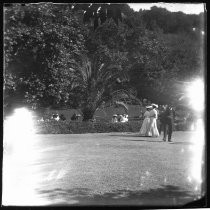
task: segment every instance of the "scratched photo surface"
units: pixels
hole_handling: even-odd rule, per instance
[[[205,78],[206,9],[204,3],[128,3],[114,4],[106,3],[100,4],[88,3],[84,4],[68,3],[56,4],[43,2],[23,4],[19,3],[5,4],[3,8],[4,20],[3,30],[4,34],[4,78],[3,95],[4,99],[3,136],[2,201],[2,206],[125,206],[182,208],[190,206],[203,207],[206,194],[206,146],[205,125],[206,119],[205,98],[206,82]]]

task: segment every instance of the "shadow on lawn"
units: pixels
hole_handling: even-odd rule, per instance
[[[117,134],[119,135],[110,135],[108,136],[127,137],[137,137],[140,139],[133,139],[125,138],[127,139],[122,139],[120,140],[133,141],[141,141],[150,142],[154,142],[163,143],[164,141],[162,140],[163,136],[159,136],[158,138],[148,137],[141,136],[137,135],[121,135]],[[175,144],[190,145],[193,144],[193,143],[189,141],[181,142],[172,141],[172,142],[170,143]],[[167,140],[166,142],[168,142]]]
[[[172,141],[173,144],[177,144],[186,145],[192,145],[194,143],[190,142],[178,142]]]
[[[148,206],[183,206],[191,202],[197,198],[192,192],[184,190],[179,187],[170,185],[167,185],[157,189],[152,189],[148,191],[119,190],[113,191],[109,193],[100,194],[96,194],[88,188],[82,188],[64,189],[58,188],[50,190],[44,190],[37,192],[42,196],[47,197],[51,202],[52,200],[52,205],[111,205]]]
[[[138,139],[133,140],[135,139],[130,140],[126,139],[127,140],[130,141],[140,141],[151,142],[166,143],[174,144],[187,145],[191,145],[194,143],[190,142],[177,142],[173,141],[171,142],[160,140],[162,139],[156,140],[152,140],[148,139],[144,140],[140,139],[136,140]],[[120,139],[122,140],[126,140],[125,139]]]
[[[115,134],[117,135],[112,134],[108,136],[119,137],[137,137],[141,138],[139,137],[144,138],[150,138],[152,137],[147,137],[136,135],[138,134],[135,135],[131,134],[133,135],[123,134]]]
[[[154,142],[162,142],[161,137],[157,138],[143,136],[135,135],[129,135],[123,134],[125,135],[121,135],[117,134],[119,135],[110,135],[108,136],[119,137],[136,137],[140,139],[130,140],[133,141],[148,141],[151,142],[149,141]],[[130,139],[125,139],[128,140]]]
[[[143,139],[144,140],[140,139],[134,139],[136,140],[133,139],[129,140],[127,138],[126,140],[131,141],[138,141],[151,142],[155,142],[160,143],[164,142],[161,140],[157,140]],[[123,140],[124,140],[126,139],[120,139]]]

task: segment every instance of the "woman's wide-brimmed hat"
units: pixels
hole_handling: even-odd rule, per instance
[[[146,106],[146,109],[148,109],[152,108],[152,106]]]
[[[158,108],[158,105],[156,104],[152,104],[152,106]]]
[[[114,113],[113,117],[117,117],[116,113],[115,115]]]

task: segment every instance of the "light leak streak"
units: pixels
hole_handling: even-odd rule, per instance
[[[192,144],[190,148],[190,149],[192,153],[192,157],[190,170],[190,174],[187,179],[188,179],[188,181],[194,185],[194,190],[200,192],[200,193],[204,193],[202,190],[202,184],[203,180],[202,167],[204,167],[203,162],[204,143],[204,130],[203,121],[202,119],[198,119],[196,124],[196,130],[197,131],[193,132],[193,135],[191,139]]]
[[[203,180],[202,173],[203,161],[204,143],[204,127],[202,118],[197,120],[196,130],[193,134],[191,141],[194,144],[192,145],[191,146],[192,156],[192,160],[190,173],[190,177],[188,177],[189,182],[190,181],[194,180],[196,184],[195,190],[201,189],[201,184]]]
[[[189,103],[195,111],[203,111],[204,109],[204,82],[200,79],[198,79],[194,81],[187,87],[187,94],[190,100]]]
[[[4,123],[4,140],[3,169],[3,177],[2,204],[6,206],[9,205],[13,206],[14,205],[28,206],[33,205],[42,205],[42,199],[40,199],[36,193],[35,189],[38,187],[40,178],[40,173],[37,173],[37,168],[32,166],[33,164],[39,156],[34,148],[38,140],[36,139],[33,121],[33,117],[31,112],[25,108],[20,108],[15,110],[14,115],[7,118]]]
[[[190,83],[190,85],[188,86],[186,91],[190,101],[189,105],[193,108],[194,112],[196,112],[199,116],[200,117],[197,116],[196,124],[194,127],[195,132],[193,132],[193,135],[191,139],[192,145],[188,148],[191,150],[192,154],[192,161],[191,165],[190,176],[188,177],[188,181],[191,182],[195,182],[195,188],[196,192],[197,190],[201,191],[202,184],[203,180],[202,174],[203,160],[203,155],[205,143],[204,140],[205,140],[204,125],[204,120],[201,116],[203,115],[203,111],[205,107],[204,102],[204,82],[203,80],[198,78]]]

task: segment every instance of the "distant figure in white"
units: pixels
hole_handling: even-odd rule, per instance
[[[151,132],[149,131],[150,119],[150,111],[152,108],[152,106],[146,106],[146,112],[144,114],[144,119],[142,125],[140,129],[140,132],[139,132],[141,136],[152,136]]]
[[[57,114],[53,114],[51,118],[52,119],[56,120],[57,121],[61,120],[60,119],[59,115]]]
[[[128,115],[127,114],[123,114],[123,117],[122,122],[128,122]]]
[[[119,115],[119,122],[123,122],[124,120],[123,115]]]
[[[152,104],[152,110],[150,112],[150,123],[147,131],[146,134],[147,135],[151,133],[152,135],[152,137],[157,137],[159,136],[159,132],[157,128],[157,122],[158,114],[156,109],[158,108],[158,105],[154,104]]]
[[[117,115],[115,113],[112,118],[112,123],[117,123],[118,122]]]
[[[121,115],[120,116],[120,122],[124,123],[127,122],[128,122],[128,116],[125,114]]]

